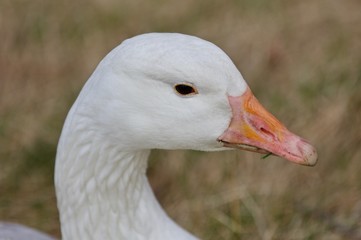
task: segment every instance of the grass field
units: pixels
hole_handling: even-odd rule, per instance
[[[66,113],[88,77],[105,54],[126,38],[145,32],[180,32],[198,36],[214,42],[229,54],[261,102],[289,128],[312,142],[319,151],[319,164],[313,168],[299,166],[274,157],[263,159],[258,154],[236,151],[217,153],[204,153],[188,151],[156,151],[152,153],[149,170],[149,177],[158,198],[169,214],[180,224],[203,239],[361,239],[361,2],[357,0],[289,1],[285,0],[193,1],[99,0],[57,1],[35,0],[31,1],[0,0],[0,220],[22,223],[61,237],[53,185],[53,171],[56,146]]]

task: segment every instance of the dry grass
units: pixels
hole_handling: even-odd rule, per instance
[[[43,230],[60,237],[52,178],[55,149],[65,115],[77,93],[96,65],[106,53],[124,39],[145,32],[160,31],[181,32],[196,35],[214,42],[226,51],[242,71],[258,98],[291,129],[315,143],[319,151],[319,163],[314,169],[297,166],[273,157],[262,160],[259,155],[242,152],[212,153],[158,151],[153,153],[149,173],[152,184],[158,197],[171,216],[184,226],[204,239],[356,239],[361,238],[361,105],[361,3],[356,0],[339,1],[333,0],[312,1],[260,0],[220,1],[158,1],[68,0],[57,2],[42,0],[27,1],[13,0],[1,0],[0,8],[0,220],[20,222]]]

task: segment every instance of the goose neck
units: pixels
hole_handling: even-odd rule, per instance
[[[127,151],[118,148],[116,143],[100,139],[87,130],[87,134],[76,134],[76,130],[65,132],[61,138],[57,154],[55,180],[58,205],[60,216],[62,235],[64,240],[83,239],[140,239],[194,239],[191,235],[176,225],[166,214],[160,206],[153,193],[146,176],[147,163],[150,150]]]

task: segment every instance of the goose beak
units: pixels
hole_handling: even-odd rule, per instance
[[[309,166],[313,166],[316,164],[318,156],[315,148],[305,140],[289,131],[288,129],[261,105],[252,93],[249,87],[246,92],[240,97],[227,96],[232,110],[232,118],[229,127],[218,139],[225,147],[236,148],[266,154],[273,154],[296,163]]]

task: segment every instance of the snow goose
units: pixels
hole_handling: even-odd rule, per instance
[[[287,130],[277,119],[264,109],[254,96],[240,73],[227,55],[219,48],[211,43],[193,36],[173,33],[151,33],[134,37],[125,41],[113,50],[103,59],[85,85],[67,117],[60,139],[56,158],[55,181],[58,206],[60,214],[62,238],[66,240],[90,239],[174,240],[197,239],[170,219],[156,200],[146,177],[147,161],[151,149],[191,149],[205,151],[216,151],[235,148],[262,153],[271,153],[302,165],[314,165],[317,160],[316,150],[306,141]]]

